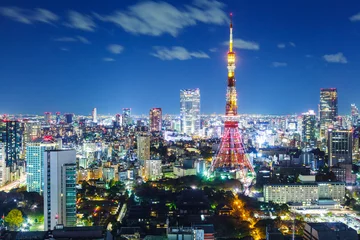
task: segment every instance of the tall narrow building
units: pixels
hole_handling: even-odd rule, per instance
[[[44,115],[44,120],[46,124],[51,124],[51,117],[52,113],[50,112],[45,112]]]
[[[149,118],[150,122],[150,131],[154,132],[158,132],[161,131],[162,127],[162,109],[160,108],[153,108],[151,109],[150,110]]]
[[[227,89],[226,98],[224,132],[220,144],[219,149],[211,164],[210,172],[215,174],[226,175],[230,177],[237,178],[243,183],[246,189],[248,185],[251,182],[247,175],[249,171],[254,177],[255,173],[249,158],[246,153],[241,134],[239,131],[237,113],[237,96],[235,74],[235,70],[236,58],[235,53],[233,50],[233,32],[232,15],[231,15],[230,30],[230,35],[228,56],[227,58],[228,62],[227,67],[228,71],[227,82]]]
[[[92,113],[92,121],[93,123],[97,123],[97,109],[95,108],[93,108]]]
[[[306,144],[312,146],[310,147],[315,147],[316,145],[315,127],[316,125],[316,115],[314,111],[313,110],[309,110],[308,112],[302,114],[302,142]]]
[[[19,159],[21,151],[22,146],[22,142],[23,132],[20,125],[20,122],[16,121],[6,121],[5,145],[6,159],[6,166],[12,168],[14,163],[16,163]]]
[[[143,136],[139,135],[137,138],[137,156],[138,160],[149,160],[150,158],[150,136]]]
[[[321,89],[320,92],[320,103],[319,107],[320,119],[320,138],[325,138],[327,129],[337,120],[338,112],[338,98],[337,89],[335,88],[330,88],[326,89]]]
[[[131,113],[131,108],[123,108],[123,112],[122,116],[123,126],[128,126],[132,124]]]
[[[200,89],[196,88],[197,89],[190,89],[180,90],[180,108],[181,128],[181,132],[182,132],[189,135],[196,135],[200,133]]]
[[[352,164],[352,147],[353,149],[352,140],[353,136],[352,135],[352,131],[346,130],[341,130],[329,129],[328,134],[328,147],[327,145],[329,160],[329,165],[330,167],[335,166],[339,163]]]
[[[6,158],[5,151],[5,145],[2,143],[0,143],[0,187],[6,184],[9,180],[9,176],[10,172],[9,167],[6,166],[5,156]]]
[[[44,161],[44,227],[45,231],[52,230],[57,224],[61,224],[65,226],[75,226],[76,222],[76,150],[50,150],[45,152]]]
[[[358,126],[359,114],[359,110],[355,104],[351,104],[351,115],[352,125],[354,126]]]

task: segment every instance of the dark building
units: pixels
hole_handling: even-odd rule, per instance
[[[6,121],[5,144],[6,165],[8,167],[12,167],[14,162],[15,163],[19,160],[22,144],[22,131],[21,127],[20,122],[16,121]]]
[[[353,149],[352,141],[353,135],[352,137],[352,132],[347,130],[340,130],[330,129],[328,132],[328,142],[327,146],[329,158],[329,166],[335,166],[339,163],[346,163],[351,164],[352,162],[352,147]]]
[[[65,116],[65,120],[66,124],[71,124],[73,121],[73,114],[71,113],[67,113],[63,116]]]
[[[357,232],[353,229],[342,223],[338,222],[333,223],[325,222],[323,223],[306,223],[305,225],[303,239],[306,240],[349,240],[358,239]]]
[[[335,88],[331,88],[327,89],[321,89],[320,94],[320,104],[319,108],[320,116],[320,137],[324,138],[327,128],[335,121],[338,114],[338,98],[337,89]]]

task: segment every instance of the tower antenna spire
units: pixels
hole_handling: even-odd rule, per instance
[[[229,48],[229,52],[232,52],[233,50],[233,36],[232,31],[233,27],[232,18],[233,14],[231,12],[230,14],[230,35]]]

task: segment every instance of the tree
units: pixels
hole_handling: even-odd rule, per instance
[[[11,228],[15,228],[20,227],[23,221],[23,216],[21,211],[17,209],[12,209],[7,215],[5,218],[5,222],[7,222]]]

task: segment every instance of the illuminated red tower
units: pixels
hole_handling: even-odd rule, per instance
[[[237,111],[237,94],[235,85],[236,81],[234,76],[235,70],[235,64],[236,60],[235,53],[233,50],[232,18],[232,14],[230,14],[231,21],[230,24],[230,36],[227,69],[228,67],[228,77],[226,99],[226,114],[224,131],[218,151],[212,162],[210,172],[233,172],[240,171],[240,180],[245,183],[246,181],[247,170],[254,174],[254,170],[245,151],[241,135],[238,128]]]

